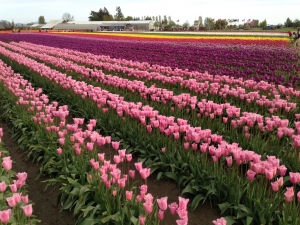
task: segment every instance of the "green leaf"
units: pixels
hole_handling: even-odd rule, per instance
[[[62,208],[64,209],[68,209],[71,208],[74,202],[73,197],[72,195],[69,195],[68,198],[64,204]]]
[[[157,180],[160,180],[161,176],[162,176],[163,172],[159,172],[157,176]]]
[[[83,220],[79,225],[90,225],[99,224],[99,221],[95,220],[92,218],[87,218]]]
[[[77,188],[75,188],[69,193],[75,196],[78,196],[79,194],[79,190],[81,189]]]
[[[90,206],[89,205],[86,209],[82,209],[82,210],[84,213],[83,217],[86,217],[89,212],[90,211],[94,209],[96,207]]]
[[[192,210],[196,209],[196,208],[199,204],[200,201],[204,199],[204,196],[202,194],[198,194],[193,200],[191,205],[192,209]]]
[[[226,225],[231,225],[237,223],[233,218],[232,216],[227,216],[223,218],[226,220],[226,223],[227,221]]]
[[[138,219],[135,217],[133,215],[130,219],[130,220],[134,225],[137,224],[138,224]]]
[[[228,202],[224,202],[226,203],[218,204],[219,209],[220,207],[221,214],[222,214],[233,204],[229,204]]]
[[[83,185],[80,189],[79,195],[81,196],[82,194],[88,191],[90,191],[90,189],[88,187],[84,186]]]
[[[246,224],[247,225],[251,225],[253,220],[253,218],[252,217],[248,217],[247,215]]]
[[[176,173],[170,172],[165,172],[164,175],[169,178],[177,182],[178,179],[176,175],[174,174]]]
[[[73,185],[74,187],[78,187],[81,185],[76,181],[74,180],[69,177],[67,179],[69,183]]]
[[[188,185],[187,185],[181,193],[182,195],[186,193],[190,193],[190,194],[194,195],[197,193],[195,191],[190,184]]]

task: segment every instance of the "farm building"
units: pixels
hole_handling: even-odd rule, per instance
[[[53,27],[59,24],[66,23],[65,20],[50,20],[48,23],[41,27],[41,29],[53,29]]]
[[[45,25],[46,24],[34,24],[30,26],[30,29],[39,29]]]
[[[96,24],[73,24],[66,23],[62,24],[58,24],[51,29],[60,31],[62,30],[66,30],[83,31],[100,31],[100,26]]]
[[[88,24],[96,24],[100,26],[101,30],[107,30],[111,31],[116,30],[114,31],[121,30],[153,30],[154,28],[154,22],[150,20],[145,20],[143,21],[71,21],[67,23],[72,24],[83,24],[81,25]]]

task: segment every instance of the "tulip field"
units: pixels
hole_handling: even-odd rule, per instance
[[[71,210],[78,225],[95,224],[131,224],[136,225],[173,224],[182,225],[189,224],[189,213],[204,203],[209,204],[220,212],[221,218],[209,222],[210,224],[281,225],[300,225],[300,115],[299,100],[300,68],[299,51],[291,46],[289,38],[283,35],[192,35],[152,34],[52,32],[44,33],[0,34],[0,95],[2,119],[6,121],[14,138],[23,152],[40,165],[40,174],[49,176],[48,185],[60,184],[59,202],[63,210]],[[0,222],[7,224],[36,224],[40,221],[32,213],[27,213],[31,203],[26,196],[25,173],[13,172],[7,150],[3,149],[0,187]],[[168,196],[158,198],[149,193],[148,179],[150,175],[157,179],[176,183],[180,189],[177,203],[168,201]]]

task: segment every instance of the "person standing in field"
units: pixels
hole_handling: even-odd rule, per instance
[[[292,32],[290,30],[288,33],[290,38],[291,36],[292,38]]]
[[[298,33],[294,32],[293,35],[294,33],[294,42],[293,46],[295,47],[299,47],[300,46],[300,42],[299,39],[300,41]]]

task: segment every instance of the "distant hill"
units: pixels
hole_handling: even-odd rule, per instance
[[[27,23],[21,23],[17,22],[19,23],[15,22],[14,21],[15,26],[27,26]],[[0,22],[5,22],[7,24],[11,24],[11,21],[4,20],[0,20]],[[39,24],[39,22],[30,22],[30,24]],[[45,23],[47,23],[46,21]]]

